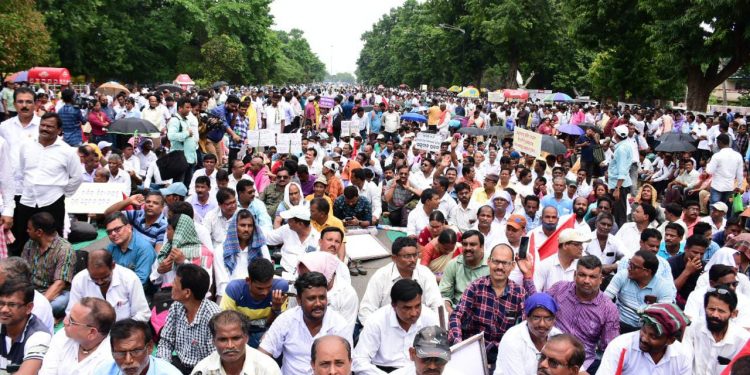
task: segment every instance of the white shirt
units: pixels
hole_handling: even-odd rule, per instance
[[[44,295],[39,292],[35,290],[34,295],[32,312],[43,324],[49,328],[49,332],[54,332],[54,318],[51,305],[49,301]]]
[[[603,250],[597,237],[594,235],[591,242],[585,247],[584,252],[585,255],[592,255],[597,257],[605,265],[613,264],[619,260],[626,257],[625,250],[625,245],[615,236],[609,233]]]
[[[654,363],[652,357],[639,349],[640,331],[619,335],[609,343],[603,355],[596,375],[615,375],[622,349],[626,349],[626,353],[624,358],[622,375],[640,375],[644,374],[655,375],[692,375],[692,348],[688,348],[678,341],[668,346],[665,354],[658,364]]]
[[[221,207],[216,207],[208,212],[200,224],[207,229],[210,234],[212,248],[216,248],[224,243],[231,219],[232,218],[226,218],[221,211]]]
[[[166,125],[166,121],[170,116],[166,110],[166,107],[159,105],[153,109],[148,105],[141,111],[141,118],[149,121],[157,127],[160,132],[164,130]]]
[[[0,215],[13,217],[15,205],[15,201],[14,199],[16,186],[15,184],[13,167],[10,154],[10,145],[0,136]]]
[[[284,112],[280,105],[275,106],[270,105],[264,109],[264,113],[266,121],[266,129],[269,129],[277,133],[281,133],[282,130],[281,125],[282,120],[284,120]]]
[[[247,345],[245,347],[245,360],[240,374],[265,375],[280,375],[282,374],[277,364],[273,359],[257,350]],[[221,364],[221,359],[217,351],[213,351],[209,356],[198,362],[193,369],[193,373],[212,374],[219,374],[224,375],[226,373]]]
[[[339,336],[346,339],[351,345],[353,332],[347,328],[345,319],[335,312],[327,309],[323,318],[322,325],[318,333],[313,337],[304,322],[301,307],[298,306],[287,310],[277,317],[263,337],[259,348],[269,353],[276,358],[283,354],[282,374],[287,375],[306,375],[310,373],[311,354],[310,349],[313,342],[316,338],[322,337],[330,334]]]
[[[370,317],[360,334],[358,343],[352,354],[353,363],[352,370],[358,374],[367,375],[382,375],[386,373],[375,366],[404,367],[410,363],[409,349],[413,344],[414,339],[419,330],[425,327],[439,325],[439,318],[431,309],[423,308],[417,321],[406,331],[401,327],[394,309],[391,305],[386,305],[375,311]]]
[[[366,181],[363,186],[363,189],[358,191],[371,203],[371,207],[372,215],[375,219],[379,219],[382,213],[382,198],[381,189],[371,181]]]
[[[131,179],[129,174],[124,169],[120,168],[118,171],[117,176],[110,174],[108,181],[109,183],[118,184],[122,186],[122,192],[128,196],[130,196],[131,188]]]
[[[94,370],[99,366],[112,359],[111,353],[110,340],[108,336],[98,345],[96,349],[81,361],[79,361],[78,356],[79,343],[75,341],[67,336],[64,329],[62,329],[53,335],[50,346],[45,356],[39,375],[95,375]]]
[[[142,171],[141,170],[140,158],[133,154],[129,159],[125,159],[123,155],[123,168],[127,171],[132,171],[138,174]]]
[[[384,132],[393,133],[397,132],[400,122],[400,116],[398,112],[394,111],[394,112],[387,111],[383,113],[382,120],[384,128]]]
[[[709,224],[711,226],[712,232],[713,233],[715,233],[724,230],[727,220],[723,218],[721,225],[717,226],[714,222],[711,216],[707,216],[700,218],[699,222],[704,222]]]
[[[23,173],[23,191],[20,203],[28,207],[44,207],[50,205],[63,196],[69,197],[73,195],[82,182],[82,169],[79,158],[75,149],[65,143],[59,136],[53,145],[45,147],[37,142],[27,142],[21,150],[19,167]]]
[[[424,210],[424,206],[420,204],[410,211],[407,221],[407,234],[412,235],[419,235],[422,230],[429,225],[429,216]]]
[[[536,375],[538,362],[537,355],[540,353],[532,341],[530,335],[527,321],[523,321],[507,330],[499,344],[496,365],[493,375]],[[563,333],[557,328],[553,326],[548,335],[548,338]]]
[[[411,174],[408,180],[409,183],[417,189],[422,190],[429,188],[432,186],[434,171],[427,176],[425,176],[423,172],[420,170]]]
[[[40,117],[34,115],[31,121],[26,127],[22,126],[18,117],[16,116],[0,123],[0,135],[7,143],[10,147],[9,151],[10,159],[10,164],[13,168],[15,184],[15,195],[21,195],[23,191],[23,182],[24,174],[22,169],[20,169],[20,156],[21,146],[28,142],[37,143],[38,140]]]
[[[736,186],[740,186],[744,178],[743,173],[744,163],[741,155],[729,147],[725,147],[713,155],[706,168],[706,172],[712,176],[711,189],[721,192],[725,192],[734,190]]]
[[[628,222],[623,224],[617,232],[616,237],[624,246],[624,250],[626,255],[630,257],[636,252],[640,249],[640,239],[641,233],[638,229],[635,222]]]
[[[252,180],[252,178],[248,175],[243,173],[241,177],[238,179],[235,178],[233,174],[229,173],[229,181],[227,187],[232,189],[236,191],[236,186],[240,179],[241,180]]]
[[[694,374],[719,375],[727,366],[718,364],[718,356],[731,360],[739,353],[750,338],[750,332],[730,321],[726,332],[723,338],[720,342],[716,342],[712,334],[707,328],[705,319],[692,321],[694,322],[686,328],[682,343],[688,350],[692,349],[693,353],[692,369]]]
[[[469,230],[473,226],[473,222],[476,222],[477,218],[477,211],[478,207],[470,202],[465,209],[460,203],[455,205],[449,213],[448,218],[449,224],[456,227],[461,231],[465,231]]]
[[[560,281],[574,281],[574,275],[577,265],[577,259],[572,261],[568,268],[564,269],[559,260],[559,255],[553,255],[539,262],[538,266],[534,272],[534,282],[538,292],[543,292],[548,290],[556,283]]]
[[[94,297],[104,299],[112,305],[116,313],[116,320],[122,320],[128,318],[132,318],[136,320],[148,322],[151,316],[151,312],[148,306],[140,279],[132,270],[116,264],[112,271],[112,279],[109,287],[106,293],[106,297],[102,295],[100,287],[93,282],[87,269],[83,270],[74,276],[71,284],[70,297],[66,310],[67,315],[74,305],[83,297]]]
[[[394,283],[402,278],[395,264],[389,263],[376,271],[368,282],[367,287],[360,304],[359,318],[360,322],[364,325],[370,315],[383,306],[391,306],[390,292]],[[419,284],[423,290],[422,299],[422,304],[436,312],[439,306],[443,306],[443,300],[434,274],[425,266],[417,264],[411,278]]]
[[[704,297],[708,289],[704,286],[702,287],[698,287],[689,295],[685,305],[684,312],[693,322],[701,321],[701,322],[705,321],[705,314]],[[735,325],[746,329],[750,328],[750,300],[744,293],[738,293],[736,294],[738,302],[736,308],[738,312],[737,317],[730,319]]]
[[[708,138],[708,129],[706,123],[696,123],[692,130],[695,134],[692,138],[697,139],[702,136],[704,136],[707,138],[704,140],[700,140],[697,148],[703,150],[710,150]]]
[[[295,273],[298,263],[298,257],[302,254],[318,250],[318,244],[321,234],[310,225],[310,232],[304,242],[301,242],[298,234],[289,228],[289,224],[284,225],[270,232],[265,233],[267,244],[273,246],[282,244],[281,251],[282,258],[280,264],[288,272]]]
[[[234,270],[230,273],[226,268],[223,255],[223,244],[220,244],[215,247],[214,254],[214,261],[213,266],[216,285],[216,292],[218,296],[223,296],[225,290],[228,283],[232,280],[241,279],[245,279],[248,275],[247,269],[248,265],[248,249],[246,248],[242,249],[238,254]],[[268,250],[267,246],[263,246],[261,250],[262,257],[271,260],[270,254]]]
[[[156,161],[158,156],[152,151],[147,154],[143,154],[142,152],[137,152],[136,155],[139,160],[140,169],[138,173],[141,177],[145,176],[151,163]]]

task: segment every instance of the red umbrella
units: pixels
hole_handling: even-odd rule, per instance
[[[529,93],[525,90],[515,89],[504,89],[503,92],[503,96],[507,99],[515,99],[528,100],[529,96]]]

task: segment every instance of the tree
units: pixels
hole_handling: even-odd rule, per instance
[[[325,81],[330,82],[342,82],[349,83],[351,84],[356,83],[356,78],[351,73],[345,72],[343,73],[337,73],[333,75],[328,75],[325,77]]]
[[[301,30],[297,29],[293,29],[288,32],[282,31],[277,31],[276,34],[280,42],[281,55],[284,57],[284,64],[288,67],[294,66],[295,74],[294,78],[290,80],[282,80],[282,82],[291,82],[296,83],[322,81],[326,74],[326,69],[325,65],[311,49]]]
[[[52,42],[41,13],[35,9],[35,2],[31,0],[5,0],[0,2],[0,31],[0,44],[3,48],[0,58],[0,72],[13,72],[44,64],[50,61],[51,56]]]
[[[235,82],[246,82],[250,77],[251,73],[248,69],[246,58],[247,54],[245,47],[238,38],[224,34],[212,38],[201,47],[201,55],[204,61],[203,66],[202,76],[209,81],[225,80]]]

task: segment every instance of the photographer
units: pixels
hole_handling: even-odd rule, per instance
[[[64,89],[61,94],[64,104],[57,113],[62,121],[63,139],[69,146],[76,147],[83,143],[81,127],[85,122],[80,109],[74,106],[75,91],[71,89]]]

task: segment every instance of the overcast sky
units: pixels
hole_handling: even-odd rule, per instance
[[[271,5],[271,12],[274,17],[275,24],[272,29],[288,31],[293,28],[302,30],[312,49],[326,66],[328,71],[333,73],[348,72],[354,74],[356,69],[356,61],[364,43],[360,39],[362,33],[371,29],[373,24],[377,21],[392,8],[402,5],[405,0],[378,0],[372,1],[326,0],[313,1],[303,0],[274,0]]]

